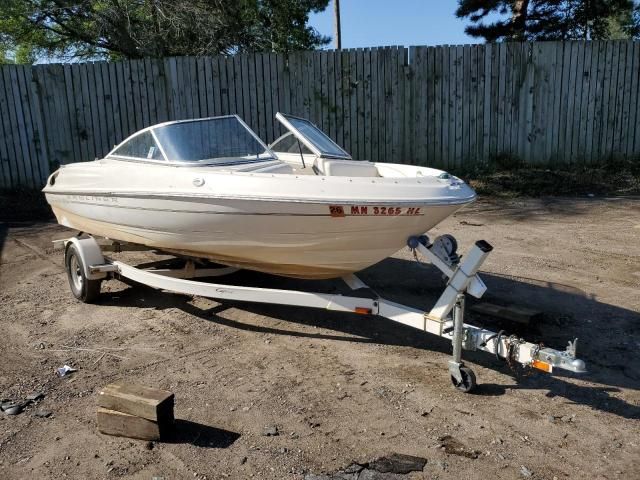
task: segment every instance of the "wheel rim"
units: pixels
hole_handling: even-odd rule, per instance
[[[81,291],[84,282],[80,265],[76,256],[77,255],[72,255],[70,262],[70,274],[74,287],[77,291]]]

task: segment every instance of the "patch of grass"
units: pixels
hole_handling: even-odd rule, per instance
[[[614,162],[602,165],[580,166],[566,166],[551,168],[546,168],[517,165],[503,166],[497,163],[492,166],[459,173],[479,194],[500,197],[511,197],[526,196],[530,197],[551,196],[618,195],[640,195],[640,159],[621,162]]]
[[[47,203],[44,194],[38,190],[20,189],[14,189],[10,190],[0,190],[0,222],[31,221],[42,221],[52,219],[53,215],[51,209]]]

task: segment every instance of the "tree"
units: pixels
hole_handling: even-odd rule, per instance
[[[632,17],[635,3],[631,0],[460,0],[456,15],[460,18],[467,18],[473,23],[465,28],[466,33],[474,37],[484,38],[488,42],[506,40],[528,41],[541,40],[594,39],[604,39],[632,35]],[[488,23],[483,22],[489,17],[498,15],[498,19]]]
[[[17,52],[18,48],[26,48],[40,56],[77,59],[161,57],[176,55],[197,55],[226,54],[248,51],[286,51],[317,48],[328,43],[329,39],[308,26],[309,13],[323,11],[330,0],[55,0],[0,0],[0,49]]]

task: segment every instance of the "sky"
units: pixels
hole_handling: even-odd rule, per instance
[[[458,19],[454,13],[457,7],[458,0],[341,0],[342,48],[353,48],[396,45],[401,46],[482,43],[481,39],[470,37],[463,32],[467,21]],[[323,34],[333,38],[333,0],[324,12],[310,15],[310,25]],[[326,48],[335,48],[333,42]]]

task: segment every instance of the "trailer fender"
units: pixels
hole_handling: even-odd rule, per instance
[[[85,238],[72,237],[65,242],[65,256],[71,244],[74,245],[81,259],[84,273],[87,279],[94,280],[103,279],[107,277],[107,272],[92,270],[91,267],[105,264],[105,260],[102,254],[100,247],[93,237]]]

